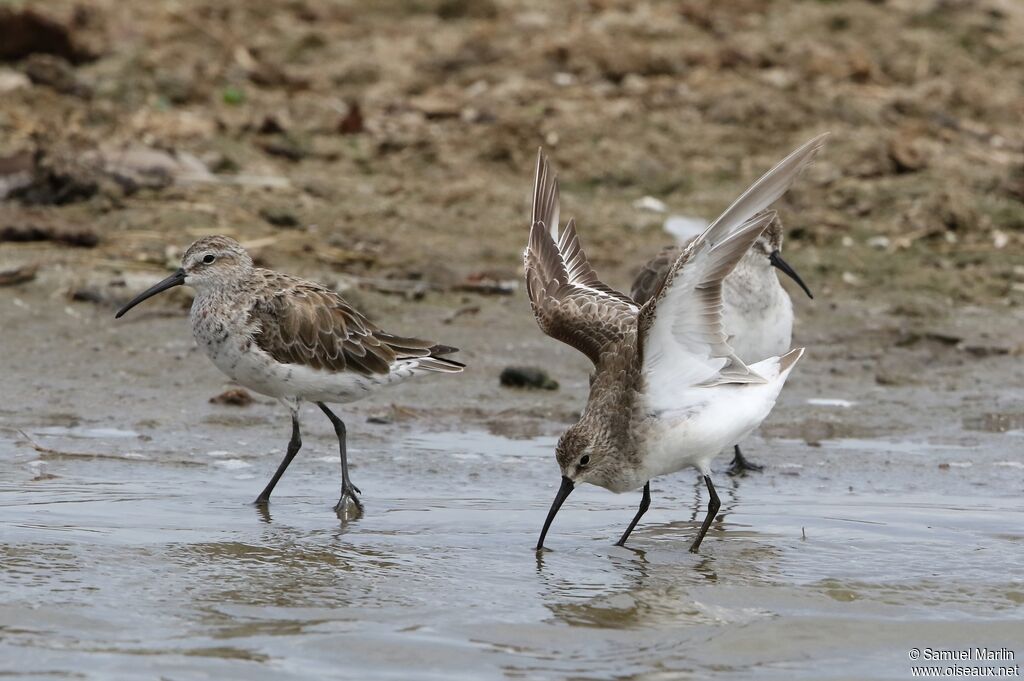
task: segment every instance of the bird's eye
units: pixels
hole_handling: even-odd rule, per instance
[[[207,254],[203,259],[202,263],[207,264],[211,264],[215,261],[216,257],[212,254]]]
[[[585,455],[580,459],[579,463],[579,466],[586,466],[590,461],[590,455]]]

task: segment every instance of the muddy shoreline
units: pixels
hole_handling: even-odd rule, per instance
[[[967,349],[991,343],[1021,320],[970,309],[939,328],[916,328],[852,301],[812,313],[801,305],[799,339],[812,348],[766,425],[744,447],[766,472],[729,479],[724,456],[713,465],[723,508],[697,557],[686,549],[703,516],[702,486],[690,470],[653,482],[654,503],[626,549],[611,546],[636,508],[637,496],[581,488],[562,512],[539,559],[532,547],[558,479],[553,455],[554,439],[582,406],[587,388],[585,361],[539,335],[521,293],[446,325],[441,321],[457,300],[430,295],[415,303],[372,294],[364,299],[381,322],[462,344],[469,370],[454,380],[416,381],[337,411],[347,420],[353,480],[364,490],[365,517],[344,523],[331,512],[340,479],[333,430],[314,408],[304,409],[304,448],[276,492],[269,513],[258,513],[250,503],[278,462],[287,437],[287,413],[263,397],[245,408],[209,403],[229,385],[194,346],[181,310],[156,304],[120,324],[93,303],[68,304],[48,290],[45,276],[0,303],[5,320],[0,419],[0,505],[6,520],[0,550],[0,586],[8,596],[0,609],[0,669],[37,678],[239,677],[295,680],[325,675],[378,679],[404,678],[413,659],[426,678],[612,678],[700,674],[711,678],[886,679],[909,669],[905,651],[915,646],[1019,646],[1024,577],[1017,560],[1021,539],[1021,363],[1015,355]],[[544,365],[562,385],[556,392],[498,388],[498,374],[511,357]],[[948,338],[963,335],[960,350]]]
[[[929,431],[942,436],[1020,429],[1021,346],[1013,341],[1024,314],[1007,314],[976,307],[955,309],[943,317],[906,317],[903,302],[866,306],[862,301],[819,298],[813,301],[796,300],[798,322],[793,344],[808,347],[808,354],[762,431],[769,437],[797,438],[810,442],[839,437],[875,437]],[[6,407],[16,420],[49,413],[82,410],[74,419],[114,419],[127,406],[132,420],[159,419],[157,403],[153,413],[135,413],[157,399],[176,410],[243,418],[254,408],[210,405],[206,401],[231,386],[194,345],[182,301],[157,300],[127,319],[113,320],[114,301],[100,304],[64,301],[65,277],[45,274],[33,283],[21,285],[2,301],[5,323],[2,371],[5,393],[18,397]],[[455,379],[412,382],[343,409],[358,423],[373,415],[391,421],[394,427],[441,429],[483,427],[510,438],[552,434],[574,419],[586,399],[588,366],[586,359],[544,337],[536,327],[523,291],[507,296],[436,293],[417,301],[357,289],[351,295],[379,323],[397,332],[425,335],[459,347],[468,371]],[[499,387],[501,369],[525,364],[541,366],[561,385],[554,391]],[[133,289],[124,288],[116,295],[125,299],[147,282],[143,277]],[[260,412],[277,403],[256,395]],[[473,309],[452,319],[456,309]],[[837,409],[834,399],[852,403]]]
[[[798,680],[909,678],[911,648],[1019,647],[1023,632],[1024,346],[1024,89],[1019,81],[1024,5],[1003,0],[964,2],[546,2],[523,0],[125,2],[58,0],[0,6],[0,592],[0,675],[46,679],[324,678],[393,679],[533,679],[736,678]],[[520,279],[534,157],[542,145],[560,170],[563,216],[576,216],[586,251],[605,282],[626,291],[636,267],[668,242],[667,219],[712,217],[788,150],[826,130],[829,146],[777,207],[786,227],[785,256],[816,293],[813,302],[794,289],[795,343],[808,348],[769,419],[744,449],[766,472],[729,479],[724,456],[712,464],[723,507],[697,557],[686,552],[707,501],[691,470],[653,481],[653,504],[625,550],[611,545],[635,511],[637,496],[581,488],[561,513],[540,557],[531,549],[558,480],[553,443],[585,404],[588,361],[537,330]],[[288,436],[288,413],[263,396],[242,407],[209,401],[232,387],[195,347],[187,324],[187,292],[179,288],[114,321],[116,307],[169,272],[192,240],[215,232],[237,237],[263,265],[332,285],[383,328],[459,346],[466,373],[410,382],[338,410],[348,425],[352,480],[363,489],[366,517],[345,523],[331,512],[340,481],[333,428],[315,409],[304,409],[304,447],[263,514],[250,505],[278,462]],[[504,367],[527,364],[547,369],[559,390],[500,388]]]

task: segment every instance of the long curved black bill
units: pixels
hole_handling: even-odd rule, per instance
[[[813,295],[805,283],[797,273],[781,256],[780,251],[776,250],[771,253],[769,257],[771,265],[780,270],[794,280],[799,285],[809,298],[813,299]]]
[[[563,476],[561,480],[561,485],[552,504],[546,519],[536,547],[536,551],[542,551],[546,535],[554,518],[558,512],[561,506],[574,489],[574,484],[572,480],[567,477]]]
[[[131,300],[116,313],[115,318],[120,318],[129,310],[145,300],[161,292],[174,287],[182,285],[185,283],[186,274],[184,270],[179,268],[175,273],[148,289]]]

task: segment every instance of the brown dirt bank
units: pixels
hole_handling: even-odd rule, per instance
[[[96,56],[73,64],[51,54],[34,54],[0,65],[0,228],[0,268],[14,284],[1,288],[9,363],[32,354],[32,337],[75,333],[48,315],[64,306],[101,328],[113,306],[170,266],[193,237],[215,231],[236,235],[266,264],[348,287],[347,294],[396,331],[418,325],[464,348],[476,378],[452,398],[452,416],[466,415],[466,396],[477,400],[481,417],[502,429],[506,411],[568,420],[585,388],[585,363],[537,333],[522,296],[481,296],[456,290],[518,281],[534,155],[539,144],[549,149],[562,175],[564,213],[577,215],[588,253],[610,284],[626,288],[634,267],[668,240],[661,227],[666,215],[633,207],[645,195],[664,201],[670,213],[713,217],[746,185],[796,144],[825,129],[834,134],[825,153],[780,206],[788,228],[787,255],[815,291],[816,302],[799,300],[799,340],[813,347],[793,392],[804,397],[838,392],[869,405],[896,399],[904,408],[879,407],[874,427],[912,428],[937,403],[965,417],[999,421],[1006,397],[1000,378],[1019,376],[1021,304],[1024,300],[1024,83],[1008,76],[1024,66],[1024,9],[1012,2],[697,2],[471,2],[432,0],[411,3],[241,2],[73,3],[58,0],[44,10],[68,31],[76,53]],[[527,356],[552,369],[564,390],[548,394],[494,392],[498,370]],[[824,411],[802,433],[812,440],[843,433]],[[411,405],[434,388],[410,388],[397,400]],[[185,335],[181,322],[162,321],[158,328]]]
[[[711,216],[783,153],[816,132],[832,130],[830,148],[784,203],[791,257],[823,293],[868,298],[912,291],[940,301],[1018,306],[1024,299],[1024,275],[1018,265],[1024,239],[1024,85],[1010,75],[1024,66],[1024,8],[1012,2],[741,2],[513,2],[426,0],[411,3],[201,2],[122,3],[104,0],[88,4],[48,2],[45,15],[65,24],[77,49],[98,57],[75,66],[52,55],[34,54],[1,67],[7,76],[28,75],[4,94],[0,111],[0,156],[32,180],[0,206],[0,227],[59,227],[96,232],[100,246],[86,254],[0,246],[3,259],[37,258],[93,268],[161,264],[197,234],[225,231],[259,244],[268,263],[447,282],[487,269],[514,276],[522,243],[533,156],[538,145],[549,147],[562,173],[566,210],[578,216],[588,248],[602,272],[620,276],[664,241],[660,215],[635,209],[632,201],[651,194],[679,213]]]

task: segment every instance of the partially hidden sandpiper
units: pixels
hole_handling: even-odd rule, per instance
[[[775,270],[779,270],[794,280],[810,299],[814,296],[799,275],[782,257],[783,229],[781,220],[776,216],[723,282],[723,301],[722,321],[729,345],[743,362],[755,362],[762,358],[785,354],[791,346],[794,317],[792,301],[780,282]],[[651,299],[684,249],[699,233],[677,234],[679,245],[667,247],[645,264],[635,279],[631,289],[631,298],[641,306]],[[740,475],[749,470],[760,471],[762,466],[746,460],[737,442],[734,446],[734,456],[729,468],[729,475]]]
[[[177,271],[130,301],[116,313],[117,318],[148,298],[175,286],[186,285],[196,289],[190,316],[194,339],[218,368],[236,382],[256,392],[279,399],[291,412],[292,432],[283,461],[254,503],[266,506],[275,487],[301,446],[299,410],[301,400],[313,401],[332,423],[339,441],[342,480],[341,494],[334,511],[344,517],[363,513],[358,488],[350,481],[346,449],[346,428],[344,422],[328,408],[327,403],[350,403],[366,397],[379,389],[422,374],[462,372],[464,365],[447,357],[458,349],[430,341],[394,335],[380,329],[331,289],[309,281],[255,266],[249,254],[234,240],[225,236],[206,236],[189,246]]]
[[[765,209],[779,199],[824,143],[821,135],[800,147],[755,183],[681,253],[649,301],[642,306],[601,282],[582,250],[572,218],[560,231],[558,183],[544,154],[538,154],[529,242],[524,255],[527,290],[538,325],[546,334],[583,352],[594,363],[590,394],[581,418],[559,438],[555,455],[563,477],[535,548],[540,551],[555,515],[578,483],[591,483],[618,493],[643,487],[640,508],[617,543],[622,546],[650,504],[650,479],[694,466],[702,475],[710,496],[708,512],[689,550],[696,553],[721,505],[710,476],[710,461],[725,448],[741,441],[768,416],[789,373],[803,352],[802,348],[746,365],[729,346],[722,324],[722,282],[776,216]]]

